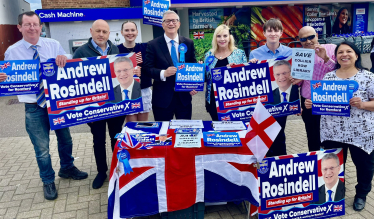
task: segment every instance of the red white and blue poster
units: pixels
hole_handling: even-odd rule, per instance
[[[191,90],[200,91],[204,91],[205,73],[205,66],[204,64],[192,63],[178,63],[178,69],[176,74],[175,91],[193,91]]]
[[[129,66],[124,70],[128,73],[128,69],[137,65],[136,56],[133,52],[129,54],[111,55],[106,56],[68,60],[64,68],[58,68],[54,62],[49,62],[41,63],[41,69],[46,97],[48,111],[51,130],[59,129],[86,123],[139,112],[143,110],[141,93],[136,98],[128,97],[128,99],[124,99],[121,88],[125,87],[133,82],[132,84],[139,83],[133,80],[133,75],[129,75],[124,79],[118,80],[115,71],[120,71],[125,65]],[[133,84],[133,89],[131,93],[136,93]]]
[[[345,192],[344,175],[343,152],[342,148],[329,150],[282,156],[267,158],[260,162],[258,171],[260,198],[259,219],[276,218],[327,218],[345,215]]]
[[[0,68],[1,68],[0,72],[6,73],[7,77],[6,81],[0,82],[0,96],[24,95],[27,94],[37,94],[39,90],[39,60],[17,60],[15,61],[0,61]]]
[[[270,94],[268,92],[267,96],[269,100],[265,105],[265,107],[272,116],[277,117],[286,116],[300,113],[301,107],[299,97],[299,89],[297,85],[292,85],[288,78],[291,73],[291,67],[292,61],[291,57],[282,58],[259,61],[259,64],[264,65],[264,64],[268,65],[266,72],[269,72],[269,77],[266,77],[266,84],[269,84]],[[217,99],[220,92],[216,92],[215,86],[213,85],[215,92],[215,96],[218,115],[219,120],[224,121],[240,121],[249,122],[255,108],[256,101],[249,104],[249,106],[243,106],[227,109],[220,109]],[[262,81],[258,86],[254,80],[250,79],[248,81],[257,87],[262,85]],[[282,93],[287,93],[285,99]],[[243,86],[241,83],[240,86],[243,90]],[[252,66],[259,65],[257,64],[252,64]],[[214,78],[214,71],[212,71],[213,75]],[[247,63],[242,65],[248,65]],[[230,76],[233,78],[236,76]]]

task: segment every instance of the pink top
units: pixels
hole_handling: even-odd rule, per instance
[[[316,53],[315,58],[313,74],[313,80],[322,80],[326,73],[333,71],[335,68],[336,62],[336,58],[334,54],[336,46],[335,44],[323,44],[320,46],[322,46],[326,49],[326,53],[329,58],[328,62],[324,63],[324,59],[320,58]],[[311,90],[310,81],[308,80],[304,80],[300,83],[301,87],[301,94],[304,98],[309,99],[311,99]]]

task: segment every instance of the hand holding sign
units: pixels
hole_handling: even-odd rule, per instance
[[[352,107],[357,107],[359,109],[364,109],[364,104],[361,99],[360,97],[355,97],[351,98],[349,102]]]
[[[169,77],[173,75],[175,75],[176,71],[177,73],[177,68],[173,66],[168,67],[165,71],[164,74],[165,77]]]
[[[59,67],[64,67],[67,61],[67,57],[63,55],[58,55],[56,58],[56,65]]]
[[[325,61],[325,64],[329,59],[329,57],[327,55],[326,50],[323,46],[319,45],[315,45],[315,54],[317,55]]]
[[[141,76],[141,67],[140,66],[136,66],[134,69],[134,74],[139,77]]]
[[[0,73],[0,82],[2,82],[6,80],[7,78],[7,77],[6,73]]]

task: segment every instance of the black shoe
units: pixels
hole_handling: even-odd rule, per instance
[[[63,170],[65,169],[60,169],[58,175],[63,178],[71,178],[75,180],[87,179],[88,175],[86,172],[81,171],[74,166],[69,169]]]
[[[107,174],[105,173],[101,173],[99,172],[95,178],[92,184],[92,188],[94,189],[98,189],[102,187],[103,184],[107,177]]]
[[[353,205],[353,209],[356,211],[360,211],[364,209],[366,201],[367,200],[365,200],[361,198],[355,197]]]
[[[54,182],[47,184],[43,184],[43,188],[44,194],[45,199],[49,200],[53,200],[57,198],[58,196],[57,189],[56,191],[55,183]]]

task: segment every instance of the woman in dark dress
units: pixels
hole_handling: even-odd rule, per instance
[[[143,102],[143,111],[137,114],[127,115],[126,118],[127,121],[147,121],[149,113],[152,108],[152,91],[150,87],[152,86],[152,79],[141,73],[142,60],[141,62],[138,62],[138,65],[134,71],[135,74],[140,77],[141,90]],[[143,61],[145,58],[147,43],[135,43],[138,33],[137,27],[135,23],[131,21],[127,21],[122,24],[121,30],[121,34],[125,37],[125,42],[119,45],[118,46],[120,53],[131,53],[133,52],[137,54],[138,57],[140,54]]]
[[[350,19],[348,15],[348,9],[346,8],[341,8],[338,12],[334,23],[332,29],[332,33],[335,34],[345,34],[350,33],[352,32],[350,26],[348,26],[348,22]]]
[[[234,37],[230,34],[229,27],[223,24],[216,28],[213,36],[212,45],[212,49],[205,54],[205,63],[207,58],[214,55],[214,59],[209,65],[210,70],[206,72],[206,80],[207,84],[206,89],[206,110],[210,115],[213,121],[219,121],[215,99],[214,94],[212,79],[211,69],[219,67],[229,66],[237,64],[247,63],[247,59],[244,51],[235,47],[235,42]]]

